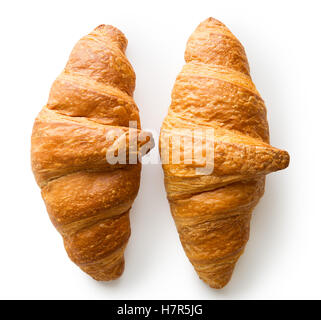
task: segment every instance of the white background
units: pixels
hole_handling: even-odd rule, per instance
[[[0,276],[0,298],[128,299],[268,299],[321,298],[321,262],[320,155],[321,29],[319,1],[229,1],[225,0],[193,1],[92,1],[2,1],[0,7],[1,139]],[[229,284],[219,291],[210,288],[199,280],[182,249],[170,213],[164,189],[161,165],[144,165],[140,191],[131,212],[132,235],[126,253],[126,267],[123,276],[118,280],[108,283],[95,282],[68,259],[60,236],[51,224],[30,168],[30,136],[34,118],[46,102],[51,84],[63,68],[75,42],[99,24],[112,24],[124,32],[129,41],[127,55],[135,70],[137,77],[135,99],[140,109],[142,124],[145,129],[158,130],[170,104],[170,93],[176,77],[184,63],[183,57],[186,41],[197,25],[211,15],[226,24],[244,45],[249,59],[253,79],[267,105],[272,145],[289,150],[291,161],[289,168],[268,176],[265,195],[256,209],[252,219],[250,240]]]

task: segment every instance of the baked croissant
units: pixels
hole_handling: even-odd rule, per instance
[[[165,185],[172,214],[184,249],[187,256],[201,279],[214,288],[223,288],[230,279],[235,265],[244,249],[249,237],[250,220],[252,211],[264,193],[265,174],[286,168],[290,162],[288,152],[270,146],[268,126],[264,102],[251,79],[246,55],[242,45],[224,24],[210,17],[200,24],[188,40],[185,53],[186,63],[177,78],[172,93],[172,101],[167,115],[162,126],[159,145],[163,163]],[[205,152],[213,162],[212,170],[207,172],[199,169],[205,169]],[[175,138],[181,144],[174,143]],[[194,143],[187,143],[188,139]],[[196,153],[203,157],[196,157]],[[181,155],[190,155],[185,158]]]
[[[65,68],[52,85],[47,105],[41,110],[34,123],[31,141],[31,154],[32,168],[37,182],[40,187],[51,221],[63,237],[65,248],[71,260],[92,277],[97,280],[107,281],[118,278],[122,274],[124,267],[124,251],[130,235],[129,211],[139,189],[141,166],[138,160],[132,164],[126,164],[129,156],[138,158],[142,146],[148,142],[152,148],[152,137],[140,130],[139,111],[133,99],[133,93],[135,86],[135,73],[125,55],[127,40],[122,32],[110,25],[100,25],[92,32],[80,40],[73,49]],[[117,152],[117,145],[125,143],[126,162],[112,164],[107,162],[106,152]],[[137,150],[129,149],[129,140],[137,143]],[[129,128],[129,121],[136,121],[138,128]]]

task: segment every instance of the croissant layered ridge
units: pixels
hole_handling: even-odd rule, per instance
[[[53,83],[47,103],[39,113],[34,124],[31,140],[31,161],[34,174],[41,191],[50,219],[63,238],[66,250],[71,260],[94,279],[106,281],[118,278],[124,270],[124,253],[130,234],[129,212],[139,188],[141,167],[140,160],[140,149],[149,142],[150,149],[153,145],[152,136],[141,129],[139,111],[133,99],[133,94],[135,87],[135,73],[125,54],[127,39],[121,31],[111,25],[100,25],[76,44],[63,71]],[[108,153],[116,153],[120,145],[124,145],[125,162],[119,163],[107,162]],[[136,150],[129,147],[131,142],[135,142]],[[128,157],[137,161],[128,163]],[[131,122],[135,123],[135,127],[131,127]]]
[[[249,237],[251,215],[254,208],[264,193],[265,175],[286,168],[289,163],[289,154],[285,151],[272,147],[269,143],[269,131],[265,104],[251,79],[249,66],[243,46],[224,24],[213,18],[209,18],[201,23],[190,37],[186,45],[185,56],[186,62],[176,80],[172,93],[172,100],[161,130],[159,146],[163,162],[165,187],[171,210],[181,242],[187,256],[201,279],[214,288],[222,288],[229,282],[236,263],[244,249]],[[200,168],[206,167],[209,160],[213,165],[211,170],[205,173]],[[205,150],[206,157],[198,157]]]

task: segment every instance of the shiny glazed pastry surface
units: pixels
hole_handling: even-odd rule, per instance
[[[167,115],[162,126],[160,138],[160,153],[168,156],[169,161],[163,161],[164,180],[171,211],[184,249],[187,256],[201,279],[214,288],[222,288],[229,282],[234,268],[248,241],[251,215],[254,208],[264,193],[265,175],[272,172],[286,168],[290,162],[288,152],[272,147],[269,143],[269,132],[265,104],[251,79],[248,62],[243,46],[224,24],[213,18],[209,18],[200,24],[188,40],[185,53],[186,63],[177,78],[172,93],[172,101]],[[197,150],[190,144],[181,141],[187,138],[191,129],[200,130],[213,129],[212,141],[207,150],[214,158],[214,170],[209,174],[202,174],[197,169],[205,165],[195,155]],[[190,163],[178,163],[173,161],[174,154],[191,154]],[[179,136],[181,140],[179,147],[171,142],[175,136]],[[200,139],[204,146],[203,135],[199,138],[194,136],[190,139]]]
[[[130,235],[129,211],[139,189],[141,164],[109,164],[106,159],[106,151],[113,147],[115,140],[107,140],[106,136],[112,136],[115,131],[121,129],[126,141],[130,130],[134,131],[133,137],[137,137],[141,134],[138,109],[133,99],[133,93],[135,86],[135,73],[125,55],[127,40],[122,32],[110,25],[100,25],[76,44],[71,53],[65,68],[52,85],[47,105],[43,107],[36,119],[33,127],[31,157],[33,171],[37,182],[40,187],[51,221],[63,237],[65,248],[71,260],[94,279],[106,281],[118,278],[122,274],[124,267],[124,251]],[[129,121],[137,121],[137,129],[129,128]],[[138,140],[138,149],[142,143]],[[126,155],[130,153],[127,146]]]

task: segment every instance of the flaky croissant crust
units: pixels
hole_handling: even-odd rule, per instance
[[[212,174],[202,175],[196,169],[199,164],[195,158],[189,166],[183,163],[177,164],[173,162],[163,163],[165,185],[171,210],[185,253],[193,265],[200,278],[214,288],[222,288],[227,284],[231,277],[235,264],[243,251],[249,236],[251,213],[264,192],[265,174],[286,168],[290,162],[288,152],[269,146],[269,134],[265,104],[252,81],[246,55],[243,46],[224,24],[213,18],[209,18],[200,24],[188,40],[185,53],[185,65],[176,80],[172,93],[172,101],[167,115],[162,126],[160,138],[160,154],[182,153],[196,150],[188,150],[192,146],[181,143],[178,150],[169,140],[167,136],[184,135],[184,129],[200,129],[213,128],[214,132],[212,137],[213,145],[210,151],[214,156],[214,169]]]
[[[71,53],[65,68],[52,85],[47,105],[41,111],[35,121],[31,140],[32,144],[31,153],[32,168],[37,182],[40,187],[51,221],[63,237],[66,250],[70,258],[84,271],[97,280],[111,280],[120,276],[124,268],[124,251],[130,235],[129,211],[139,189],[141,164],[109,164],[106,160],[106,152],[114,143],[105,138],[115,130],[121,129],[125,134],[132,130],[140,134],[139,111],[133,99],[133,93],[135,86],[135,73],[125,55],[127,40],[122,32],[110,25],[100,25],[76,44]],[[129,129],[129,121],[137,121],[137,129]]]

